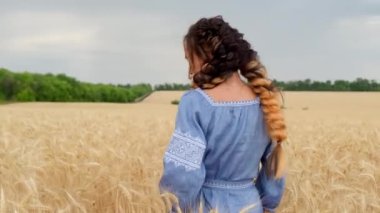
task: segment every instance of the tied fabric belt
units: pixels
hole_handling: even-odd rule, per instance
[[[207,179],[206,179],[202,186],[214,188],[231,189],[241,189],[250,187],[254,186],[255,182],[256,182],[256,178],[251,179],[253,180],[237,181],[227,181],[223,180]]]

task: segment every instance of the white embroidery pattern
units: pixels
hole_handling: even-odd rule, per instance
[[[202,162],[203,154],[206,147],[205,142],[201,138],[192,136],[190,133],[181,131],[180,129],[175,129],[172,136],[171,141],[165,154],[164,159],[167,162],[173,162],[177,168],[177,166],[184,166],[185,170],[188,171],[199,169]]]

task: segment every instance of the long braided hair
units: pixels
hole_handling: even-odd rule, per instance
[[[272,142],[275,143],[275,147],[268,159],[265,170],[268,175],[275,176],[275,178],[280,178],[285,169],[286,159],[281,143],[287,138],[286,127],[279,102],[279,90],[268,77],[265,67],[260,61],[257,52],[251,48],[251,44],[243,38],[243,34],[223,20],[222,15],[210,18],[202,18],[190,27],[187,33],[184,37],[184,44],[189,52],[190,61],[193,61],[193,55],[200,57],[204,63],[200,71],[195,73],[192,80],[192,88],[199,87],[203,89],[216,87],[230,77],[233,73],[239,71],[247,80],[247,84],[255,94],[259,96],[267,128]]]

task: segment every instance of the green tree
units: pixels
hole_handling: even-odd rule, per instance
[[[30,88],[24,88],[23,90],[17,93],[16,98],[17,101],[35,101],[36,99],[34,91]]]

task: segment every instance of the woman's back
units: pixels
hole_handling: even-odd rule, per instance
[[[250,100],[234,101],[217,101],[202,89],[198,88],[190,92],[194,99],[199,101],[200,113],[200,121],[206,137],[207,145],[204,162],[206,167],[206,179],[215,179],[235,181],[252,180],[257,176],[260,159],[267,145],[271,143],[264,125],[263,113],[260,107],[260,102],[259,97]]]

